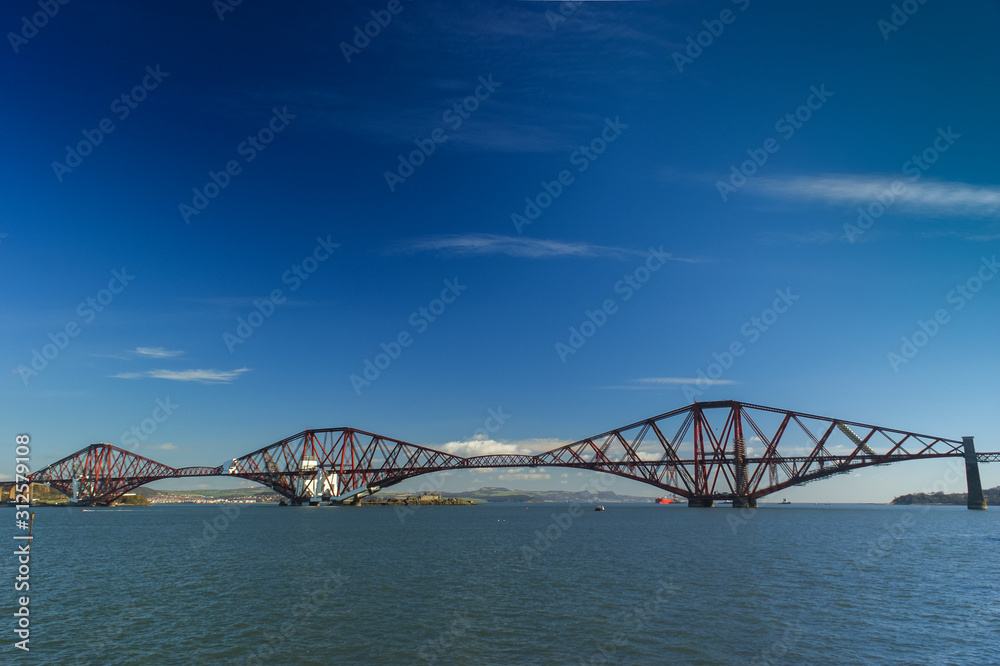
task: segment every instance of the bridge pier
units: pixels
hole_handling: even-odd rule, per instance
[[[978,461],[975,449],[974,440],[973,436],[965,436],[963,440],[967,480],[968,499],[966,507],[970,510],[986,510],[987,506],[982,488],[981,480],[978,465]]]
[[[694,497],[688,499],[688,508],[714,508],[714,502],[711,497]]]
[[[732,508],[757,508],[757,500],[752,498],[744,497],[738,497],[733,500]]]

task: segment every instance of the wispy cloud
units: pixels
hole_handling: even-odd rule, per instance
[[[754,181],[751,191],[761,195],[777,198],[847,204],[862,204],[891,198],[893,207],[904,209],[908,213],[931,217],[991,217],[1000,214],[1000,187],[970,184],[961,182],[924,180],[915,182],[903,177],[880,174],[857,175],[834,174],[830,175],[782,177],[761,177]]]
[[[248,367],[226,371],[210,369],[196,369],[177,371],[161,369],[142,372],[120,373],[110,376],[115,378],[130,379],[152,378],[179,381],[190,381],[208,384],[229,383],[244,373],[250,371]]]
[[[612,390],[653,390],[667,387],[687,385],[712,386],[737,384],[735,380],[702,378],[696,377],[692,378],[678,377],[650,377],[630,380],[630,383],[623,385],[616,385],[601,387]]]
[[[666,384],[673,385],[699,384],[706,385],[730,385],[737,382],[731,380],[700,378],[659,377],[649,377],[633,380],[639,383],[644,384],[662,385]]]
[[[184,352],[180,351],[167,350],[160,347],[138,347],[133,350],[130,353],[141,356],[156,358],[169,358],[182,356]]]
[[[464,457],[470,457],[500,454],[514,454],[529,455],[544,452],[564,445],[570,442],[548,438],[544,438],[505,442],[483,438],[478,438],[473,440],[461,441],[455,441],[433,447],[445,452]]]
[[[478,256],[489,255],[504,255],[521,258],[591,257],[605,257],[620,258],[645,254],[644,252],[622,248],[596,245],[587,243],[519,237],[491,234],[472,233],[430,236],[405,241],[397,246],[396,250],[410,253],[434,251],[452,255]]]
[[[190,450],[190,447],[179,447],[170,442],[159,444],[146,444],[142,443],[134,445],[133,450],[141,449],[164,450]]]
[[[514,469],[507,472],[497,475],[497,479],[505,481],[524,481],[547,480],[551,479],[551,474],[541,471],[526,471],[522,469]]]

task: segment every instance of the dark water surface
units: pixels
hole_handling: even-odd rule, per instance
[[[13,620],[0,647],[0,663],[161,664],[258,663],[311,664],[529,663],[714,664],[816,663],[993,664],[1000,662],[1000,511],[972,512],[963,507],[785,506],[745,510],[611,504],[604,513],[585,507],[534,504],[422,507],[403,512],[393,507],[229,507],[227,517],[220,505],[98,509],[38,508],[30,572],[31,652],[27,656],[14,648]],[[8,588],[3,608],[14,610],[15,556],[0,557]],[[7,553],[13,553],[13,510],[0,512]]]

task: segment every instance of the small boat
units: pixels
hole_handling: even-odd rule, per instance
[[[778,504],[785,505],[792,504],[788,500],[783,498],[781,502]]]
[[[656,498],[655,502],[658,504],[669,504],[674,503],[678,500],[672,498],[663,497],[659,498]]]
[[[604,506],[603,505],[599,505],[595,507],[595,511],[604,511],[606,510]]]

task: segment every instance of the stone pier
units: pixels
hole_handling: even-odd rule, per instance
[[[973,436],[965,436],[963,440],[967,480],[968,498],[967,507],[971,510],[986,510],[987,506],[982,487]]]

